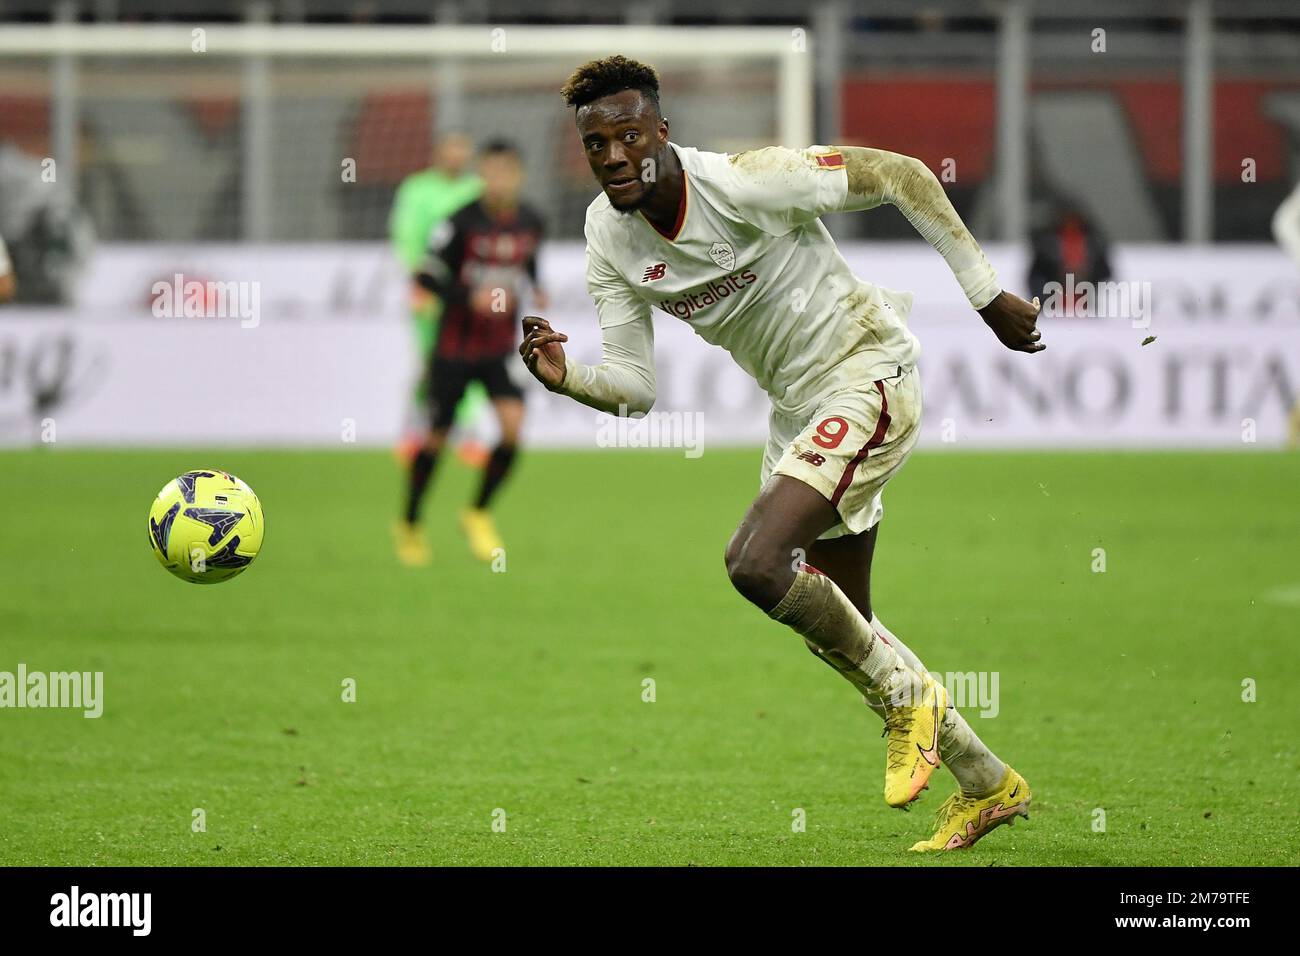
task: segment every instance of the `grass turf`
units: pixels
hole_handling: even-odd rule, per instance
[[[1297,806],[1297,654],[1300,458],[1279,454],[916,454],[889,491],[873,589],[879,615],[937,671],[998,671],[1000,699],[995,719],[965,711],[983,738],[1027,777],[1035,793],[1031,822],[1000,829],[968,854],[908,855],[953,783],[945,770],[911,814],[887,809],[880,796],[884,756],[877,722],[847,686],[728,586],[722,548],[756,488],[757,452],[714,451],[695,461],[668,452],[528,453],[501,498],[498,521],[509,547],[505,574],[469,561],[454,520],[475,476],[450,462],[436,475],[428,514],[437,565],[415,572],[395,565],[388,534],[401,483],[391,457],[379,453],[89,452],[1,453],[0,670],[103,670],[106,712],[96,721],[67,710],[0,710],[0,864],[1197,864],[1297,864]],[[215,465],[242,476],[267,508],[267,542],[256,566],[228,585],[196,588],[169,577],[146,545],[146,506],[165,480],[190,467]],[[1257,681],[1258,702],[1242,702],[1244,678]],[[357,702],[341,701],[343,679],[356,680]],[[193,809],[206,812],[206,832],[191,831]],[[643,703],[643,679],[654,678],[657,700]],[[1094,548],[1105,548],[1106,572],[1093,572]],[[806,832],[791,831],[795,809],[806,812]]]

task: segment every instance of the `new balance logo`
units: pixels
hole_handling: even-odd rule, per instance
[[[660,262],[647,267],[641,280],[643,284],[661,279],[666,275],[666,263]]]
[[[811,451],[806,451],[798,456],[798,459],[805,461],[815,466],[820,466],[827,460],[821,455]]]

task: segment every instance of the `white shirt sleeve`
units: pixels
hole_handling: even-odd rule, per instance
[[[828,212],[842,210],[847,194],[847,177],[841,153],[829,146],[812,146],[802,150],[772,146],[728,156],[725,190],[737,213],[746,221],[772,235],[782,236]]]
[[[595,302],[602,335],[603,361],[597,366],[586,366],[566,356],[566,372],[563,384],[556,390],[587,405],[608,413],[623,416],[648,412],[654,403],[656,386],[653,359],[653,328],[650,305],[638,296],[593,247],[589,239],[587,250],[587,287]]]
[[[939,252],[948,264],[973,308],[981,309],[999,295],[1001,288],[996,272],[952,205],[941,183],[924,163],[914,157],[878,149],[850,148],[848,162],[860,162],[864,165],[854,175],[855,190],[859,181],[866,184],[865,191],[847,193],[844,211],[870,209],[885,203],[893,205],[905,216],[916,231]]]
[[[941,184],[918,159],[886,151],[871,150],[870,174],[875,187],[867,194],[850,193],[844,153],[833,146],[812,146],[802,150],[768,147],[730,156],[727,187],[738,215],[767,233],[779,236],[828,212],[866,210],[887,203],[896,206],[924,238],[945,258],[972,305],[980,309],[1001,292],[996,274],[947,199]]]
[[[7,275],[12,271],[12,266],[4,240],[0,236],[0,277]]]

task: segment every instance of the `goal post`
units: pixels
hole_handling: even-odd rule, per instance
[[[813,143],[813,39],[800,27],[536,26],[526,25],[362,26],[250,24],[114,25],[62,23],[0,30],[0,90],[27,103],[35,126],[32,144],[43,144],[60,169],[75,170],[67,185],[97,194],[87,198],[102,233],[111,238],[295,240],[378,238],[396,180],[427,163],[429,142],[437,129],[460,128],[477,137],[508,135],[524,147],[530,181],[553,184],[537,197],[562,235],[580,228],[582,203],[575,216],[569,207],[591,188],[574,175],[582,161],[557,92],[573,67],[587,59],[621,52],[657,67],[675,140],[728,152],[773,143],[798,147]],[[338,188],[340,161],[353,158],[361,188],[346,193]]]

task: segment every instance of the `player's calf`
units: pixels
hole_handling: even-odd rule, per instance
[[[892,806],[904,806],[919,795],[939,761],[937,738],[939,719],[947,702],[929,676],[912,671],[888,642],[878,638],[868,621],[833,580],[799,558],[819,535],[839,521],[837,512],[820,492],[797,479],[779,474],[767,483],[729,544],[726,557],[729,576],[738,590],[775,620],[793,628],[831,665],[865,694],[882,700],[888,739],[885,797]]]
[[[927,674],[918,674],[906,665],[893,646],[879,637],[831,578],[806,565],[797,572],[788,594],[769,614],[774,619],[787,624],[803,636],[810,649],[844,676],[869,700],[877,701],[885,724],[886,748],[885,801],[893,807],[905,807],[917,798],[940,763],[938,739],[941,718],[947,705],[945,690]]]
[[[740,593],[774,619],[786,624],[817,648],[827,661],[862,689],[878,694],[895,690],[905,665],[886,641],[877,640],[869,623],[832,580],[800,559],[819,535],[839,521],[836,511],[821,493],[798,479],[778,474],[765,485],[727,546],[726,561],[729,578]]]

